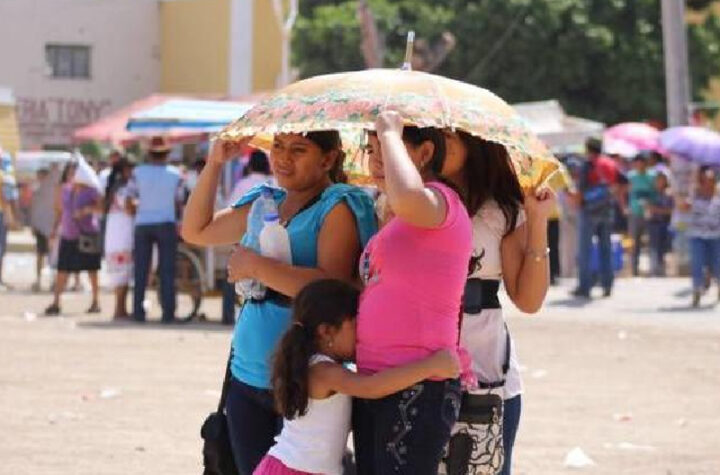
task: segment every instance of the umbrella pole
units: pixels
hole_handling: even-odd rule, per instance
[[[412,70],[412,62],[413,50],[414,46],[415,32],[411,30],[408,32],[404,62],[401,69],[404,70]]]

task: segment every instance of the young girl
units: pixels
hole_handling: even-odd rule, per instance
[[[716,194],[716,171],[703,166],[699,171],[696,191],[691,203],[685,204],[684,208],[691,210],[691,217],[690,226],[687,234],[690,239],[690,247],[693,294],[692,307],[699,307],[701,296],[705,289],[705,267],[720,285],[720,198]]]
[[[454,356],[447,350],[439,351],[422,360],[369,375],[362,375],[347,370],[341,363],[353,360],[355,355],[355,327],[359,296],[359,290],[339,280],[323,279],[311,283],[298,294],[294,302],[292,325],[282,339],[275,359],[272,379],[276,404],[284,419],[283,428],[274,445],[255,471],[254,475],[320,473],[325,474],[342,474],[341,460],[347,443],[351,417],[351,396],[376,399],[402,390],[428,378],[454,378],[458,376],[459,366]]]

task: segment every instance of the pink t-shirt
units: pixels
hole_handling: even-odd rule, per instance
[[[359,371],[371,373],[422,359],[441,349],[453,349],[457,347],[460,304],[467,276],[472,247],[472,226],[465,207],[457,194],[445,185],[433,182],[427,185],[441,192],[445,198],[448,210],[446,220],[440,227],[431,229],[412,226],[397,218],[392,219],[367,245],[360,260],[360,272],[366,286],[360,300],[357,330],[356,358]]]

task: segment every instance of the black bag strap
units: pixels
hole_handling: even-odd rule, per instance
[[[478,386],[482,389],[492,389],[504,386],[506,382],[506,377],[510,367],[511,351],[511,339],[509,330],[506,322],[504,322],[504,326],[506,335],[506,344],[504,361],[502,366],[503,376],[501,380],[496,382],[486,383],[478,381]],[[457,346],[460,347],[461,338],[462,324],[464,316],[464,309],[462,303],[461,304],[458,321],[458,331]]]
[[[309,209],[320,201],[325,191],[319,193],[312,198],[308,201],[292,216],[284,223],[282,223],[283,227],[287,228],[294,218],[295,218],[299,215]]]
[[[217,412],[219,413],[223,413],[226,401],[230,383],[231,377],[231,367],[232,353],[232,349],[231,349],[227,360],[226,369],[222,387],[221,392],[220,400],[219,400]]]
[[[511,351],[511,339],[509,330],[506,322],[504,326],[506,334],[506,341],[505,356],[502,368],[503,376],[501,380],[493,382],[486,383],[478,380],[478,386],[482,389],[493,389],[501,387],[505,385],[506,381],[506,377],[509,370],[510,365]]]
[[[510,366],[511,348],[511,339],[509,330],[506,323],[504,323],[504,326],[506,334],[506,343],[505,358],[502,369],[503,369],[503,378],[507,375]]]

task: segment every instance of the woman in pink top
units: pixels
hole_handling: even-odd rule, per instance
[[[378,118],[376,128],[369,141],[370,169],[376,184],[386,195],[390,218],[378,234],[370,241],[361,258],[361,275],[366,286],[361,298],[358,316],[356,358],[359,372],[372,373],[422,359],[441,349],[457,349],[459,311],[472,248],[471,222],[459,194],[437,180],[445,154],[443,132],[433,128],[403,127],[402,119],[395,112],[382,112]],[[456,380],[434,381],[428,380],[380,400],[355,400],[353,424],[358,474],[403,473],[417,475],[437,473],[439,462],[459,410],[460,392],[459,384]]]

